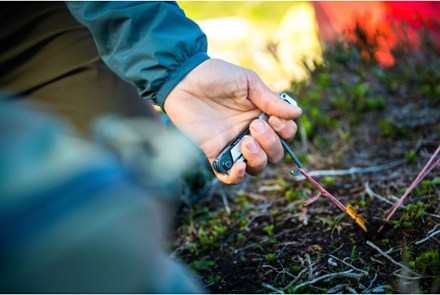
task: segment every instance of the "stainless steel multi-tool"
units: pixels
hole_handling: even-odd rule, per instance
[[[213,162],[213,166],[214,170],[220,173],[224,174],[228,174],[234,163],[242,161],[245,161],[240,149],[240,145],[242,141],[245,136],[250,134],[249,126],[247,127],[221,151],[219,155]],[[284,140],[280,136],[280,140],[284,148],[294,161],[298,168],[298,170],[294,171],[294,175],[300,175],[299,171],[302,167],[302,164]],[[280,94],[280,98],[292,105],[297,106],[296,101],[288,95],[284,93]],[[263,113],[257,118],[267,121],[269,117],[267,114]]]

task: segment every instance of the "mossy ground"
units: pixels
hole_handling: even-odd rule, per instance
[[[188,264],[210,292],[221,293],[436,293],[440,291],[440,210],[440,169],[434,169],[407,199],[380,234],[376,233],[393,204],[402,195],[440,143],[440,45],[423,30],[419,30],[419,45],[413,46],[402,39],[393,51],[395,65],[385,69],[374,59],[375,39],[364,36],[361,31],[355,33],[357,40],[335,42],[324,51],[324,64],[315,65],[307,81],[293,82],[287,93],[296,97],[305,114],[298,121],[298,133],[291,146],[303,162],[306,171],[345,169],[353,167],[377,167],[375,172],[333,176],[329,171],[315,178],[344,204],[350,204],[368,220],[369,233],[365,234],[356,224],[329,201],[323,198],[305,208],[304,201],[317,193],[308,182],[294,178],[288,173],[292,164],[287,157],[283,163],[270,166],[259,177],[250,177],[241,186],[224,186],[213,180],[196,184],[206,196],[195,205],[181,208],[170,245],[173,255]],[[381,166],[391,164],[388,168]]]

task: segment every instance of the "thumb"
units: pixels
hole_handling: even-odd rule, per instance
[[[281,99],[278,94],[269,89],[258,76],[258,75],[251,71],[249,71],[248,82],[248,99],[259,109],[265,113],[269,115],[274,115],[280,118],[287,120],[292,120],[298,118],[302,114],[302,110],[297,106],[293,106]]]

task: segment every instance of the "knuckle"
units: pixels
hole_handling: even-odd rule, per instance
[[[280,140],[278,136],[275,132],[272,132],[263,138],[263,142],[259,144],[261,144],[263,146],[267,147],[268,150],[278,150],[282,147],[281,146]]]
[[[275,136],[268,139],[268,149],[267,147],[268,154],[268,158],[270,163],[277,163],[282,159],[284,154],[283,152],[283,148],[279,139],[278,136]]]
[[[268,160],[266,155],[263,151],[256,156],[247,157],[246,159],[247,161],[248,171],[254,171],[252,172],[258,171],[256,172],[263,170],[267,165],[267,160]]]
[[[292,131],[293,129],[291,137],[293,138],[293,137],[297,132],[297,128],[298,130],[297,125],[294,121],[292,124]]]
[[[279,162],[283,159],[284,155],[284,153],[282,150],[281,152],[275,153],[273,156],[269,157],[269,161],[271,164],[275,164]]]
[[[261,170],[265,168],[267,164],[267,158],[263,152],[259,157],[255,157],[250,159],[248,159],[248,166],[252,168],[257,170]]]
[[[291,140],[295,136],[297,129],[297,125],[292,121],[288,122],[287,122],[282,130],[277,133],[285,140]]]

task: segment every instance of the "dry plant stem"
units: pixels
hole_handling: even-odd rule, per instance
[[[297,277],[293,280],[285,287],[284,286],[284,290],[288,290],[291,286],[297,282],[300,278],[308,269],[309,268],[305,268],[303,269],[298,273]]]
[[[359,294],[359,292],[358,292],[348,284],[342,284],[336,286],[331,289],[327,290],[327,293],[330,294]],[[344,290],[347,292],[340,292]]]
[[[434,237],[435,235],[440,234],[440,230],[437,231],[429,235],[425,238],[416,242],[416,245],[418,245],[425,242],[430,239]]]
[[[388,204],[392,205],[396,204],[386,198],[374,192],[369,185],[369,183],[367,182],[365,183],[364,184],[365,192],[370,196],[378,199]]]
[[[338,285],[328,290],[328,293],[331,294],[341,294],[341,291],[345,289],[347,287],[349,287],[349,284],[341,284],[339,285]]]
[[[284,294],[284,292],[268,284],[264,283],[263,282],[262,286],[278,294]]]
[[[431,157],[420,172],[413,182],[402,197],[400,199],[394,206],[389,214],[386,219],[386,222],[388,222],[412,190],[419,184],[421,180],[437,166],[440,162],[440,158],[431,165],[431,163],[440,151],[440,144],[434,153],[433,153]],[[384,224],[379,228],[378,233],[382,231]]]
[[[314,278],[313,271],[313,269],[310,257],[307,253],[306,255],[305,255],[308,267],[309,272],[308,273],[308,279],[311,280]]]
[[[369,286],[362,291],[362,294],[365,294],[370,293],[370,290],[372,287],[377,278],[377,273],[375,273],[373,278],[370,282]]]
[[[394,203],[388,199],[378,194],[371,189],[368,182],[367,182],[365,183],[364,184],[365,192],[370,196],[374,198],[376,198],[388,204],[392,205],[396,204]],[[423,215],[429,216],[431,217],[440,218],[440,215],[424,212]],[[400,208],[406,209],[407,207],[408,206],[402,205],[401,204]],[[400,200],[396,197],[393,196],[391,197],[397,201]]]
[[[377,251],[391,262],[396,265],[411,273],[420,277],[419,274],[413,272],[411,269],[404,265],[396,261],[390,256],[380,249],[380,248],[370,241],[365,242],[371,247]]]
[[[244,247],[237,249],[234,250],[234,253],[238,253],[244,250],[248,250],[247,249],[256,247],[258,243],[253,242],[252,243]],[[284,234],[290,233],[291,232],[295,232],[298,230],[296,229],[292,229],[290,230],[285,230],[277,234],[273,235],[273,239],[274,238],[276,238]],[[259,243],[264,243],[268,241],[271,237],[267,237],[259,241]]]
[[[286,270],[285,270],[284,266],[280,271],[273,267],[269,265],[262,265],[262,268],[269,268],[276,272],[277,274],[274,279],[274,283],[276,284],[277,280],[280,275],[285,274],[289,276],[294,279],[298,278],[297,277]]]
[[[373,173],[393,168],[403,164],[407,162],[406,158],[400,160],[394,161],[386,164],[370,167],[365,168],[353,167],[348,169],[336,170],[317,170],[309,172],[308,175],[312,177],[327,176],[338,176],[347,175],[360,174]],[[296,176],[295,179],[297,181],[305,180],[307,178],[304,176]]]
[[[229,214],[230,216],[231,210],[229,206],[229,203],[227,199],[227,195],[225,193],[221,193],[222,199],[224,204],[225,210],[228,216]]]
[[[336,273],[332,273],[324,275],[313,280],[307,281],[296,286],[293,290],[295,292],[299,289],[305,286],[313,284],[323,280],[330,280],[338,278],[351,278],[359,280],[365,274],[362,274],[352,273],[352,270],[348,270],[350,271]]]
[[[400,278],[408,280],[418,280],[422,278],[419,276],[412,277],[410,276],[403,275],[397,272],[399,272],[402,270],[397,270],[393,272],[393,276],[394,275]]]
[[[351,264],[348,263],[343,260],[340,259],[332,255],[328,255],[331,257],[335,259],[352,268],[353,268],[353,269],[365,274],[366,275],[370,274],[366,271],[362,270],[358,268],[357,268]]]
[[[433,229],[428,232],[428,236],[425,238],[416,242],[415,244],[418,245],[425,242],[426,241],[434,237],[435,235],[440,234],[440,230],[435,231],[435,230],[439,225],[438,223]]]
[[[353,288],[351,286],[347,286],[345,289],[352,294],[357,294],[360,292],[358,292]]]

